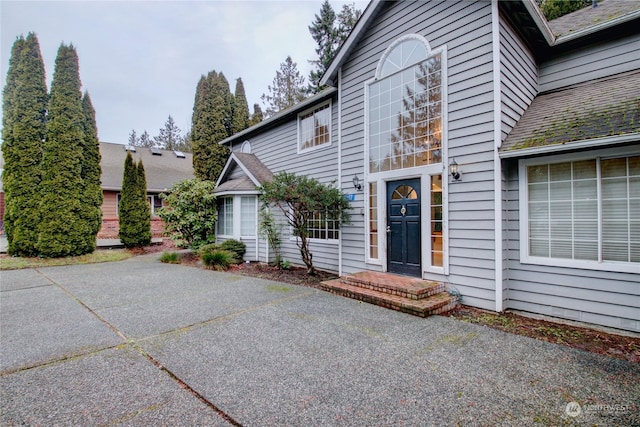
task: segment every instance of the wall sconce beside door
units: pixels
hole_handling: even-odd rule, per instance
[[[362,189],[362,185],[357,175],[357,174],[353,177],[352,181],[353,185],[356,190],[361,191]]]
[[[459,166],[455,160],[455,158],[452,158],[450,163],[449,166],[449,172],[451,176],[455,181],[459,181],[461,178],[461,174],[458,167]]]

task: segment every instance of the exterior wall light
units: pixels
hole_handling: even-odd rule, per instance
[[[455,181],[459,181],[461,177],[461,173],[458,169],[458,165],[454,158],[452,158],[450,163],[449,166],[449,171],[451,176]]]
[[[362,185],[357,175],[354,175],[353,179],[352,180],[353,185],[356,190],[361,191],[362,189]]]

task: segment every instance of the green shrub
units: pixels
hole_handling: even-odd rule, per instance
[[[206,267],[213,268],[219,271],[227,270],[231,264],[238,263],[233,253],[229,251],[220,249],[212,249],[214,250],[201,251],[201,258],[203,263]]]
[[[160,261],[163,263],[178,264],[180,263],[179,254],[176,252],[164,252],[161,254]]]
[[[242,262],[243,257],[246,252],[246,246],[243,242],[233,239],[225,241],[219,245],[219,249],[226,250],[233,253],[238,262]]]

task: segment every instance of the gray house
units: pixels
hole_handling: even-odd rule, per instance
[[[336,183],[348,195],[352,205],[352,224],[338,229],[319,215],[312,245],[316,267],[344,275],[364,271],[389,272],[443,282],[460,293],[465,304],[495,311],[512,309],[640,332],[640,3],[609,0],[547,23],[533,0],[508,1],[371,1],[321,81],[332,88],[224,141],[236,153],[252,154],[249,161],[233,155],[219,184],[231,226],[222,235],[253,242],[250,259],[268,261],[269,249],[257,232],[257,203],[242,198],[253,197],[260,179],[252,167],[273,173],[285,170]],[[295,242],[285,227],[283,234],[285,258],[299,263]],[[247,210],[254,225],[243,224]],[[227,183],[244,179],[245,187]]]

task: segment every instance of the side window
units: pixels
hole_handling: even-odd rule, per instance
[[[302,152],[314,149],[321,146],[331,144],[331,104],[328,103],[302,113],[298,117],[298,152]]]

